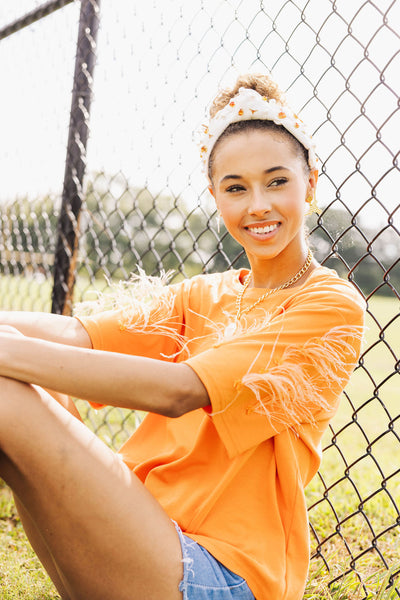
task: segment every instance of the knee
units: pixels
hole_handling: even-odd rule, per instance
[[[11,395],[15,394],[20,394],[28,391],[31,387],[31,385],[5,376],[0,376],[0,401]]]
[[[13,379],[2,376],[0,376],[0,419],[7,419],[7,415],[13,416],[17,415],[21,416],[24,412],[23,403],[24,399],[32,401],[33,397],[36,395],[33,387],[29,384]]]
[[[26,404],[25,399],[32,393],[31,386],[21,382],[6,377],[0,376],[0,451],[4,453],[8,438],[16,429],[19,424],[29,418],[26,414]]]
[[[0,376],[0,428],[7,422],[7,418],[13,419],[20,418],[22,415],[25,419],[34,418],[38,410],[50,410],[56,405],[60,405],[72,415],[82,421],[81,416],[72,399],[67,395],[9,378]]]

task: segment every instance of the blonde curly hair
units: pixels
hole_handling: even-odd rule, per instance
[[[286,100],[284,94],[280,89],[275,81],[267,75],[261,74],[246,74],[238,77],[238,78],[233,88],[226,88],[220,91],[214,100],[210,108],[210,117],[212,118],[222,109],[226,106],[235,95],[237,95],[241,87],[254,90],[269,100],[273,99],[282,104],[286,104]]]

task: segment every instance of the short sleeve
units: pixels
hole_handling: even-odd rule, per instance
[[[81,323],[89,335],[93,349],[139,356],[161,360],[174,361],[177,357],[181,358],[185,347],[183,306],[182,308],[183,285],[177,284],[173,286],[165,286],[162,290],[146,299],[135,301],[131,305],[104,311],[88,316],[75,316]],[[105,406],[91,401],[91,406],[97,409]]]
[[[331,418],[336,411],[340,395],[357,361],[362,337],[364,307],[349,283],[346,294],[340,289],[314,290],[296,294],[293,301],[282,304],[272,317],[260,324],[259,328],[248,333],[244,332],[210,348],[187,360],[187,364],[193,368],[207,389],[211,404],[210,416],[230,455],[241,453],[288,428],[294,429],[308,423],[314,423]]]
[[[91,340],[94,349],[142,356],[164,360],[172,360],[177,356],[184,345],[184,318],[182,306],[182,285],[166,286],[150,299],[137,300],[131,305],[104,311],[88,316],[75,315],[86,330]]]

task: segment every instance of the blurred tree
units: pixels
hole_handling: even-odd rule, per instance
[[[310,234],[310,243],[318,260],[327,266],[334,269],[343,277],[348,277],[367,295],[376,290],[385,295],[391,295],[394,288],[400,294],[400,253],[399,234],[395,228],[389,225],[385,227],[368,225],[359,221],[347,211],[331,208],[319,217]]]

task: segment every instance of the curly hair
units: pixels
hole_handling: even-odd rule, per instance
[[[262,96],[264,96],[270,100],[273,99],[282,104],[287,104],[283,93],[279,88],[276,82],[271,79],[268,75],[260,74],[246,74],[239,76],[233,88],[226,88],[220,91],[214,100],[210,108],[210,117],[213,118],[219,110],[223,109],[238,92],[241,87],[254,90]]]

